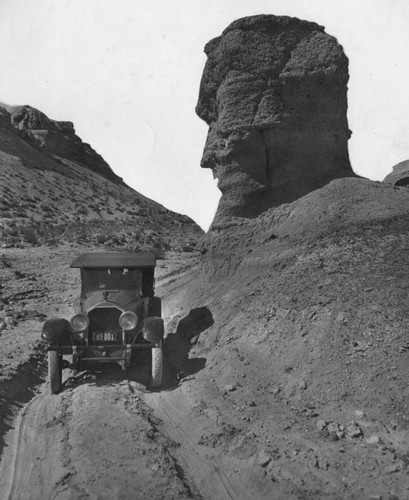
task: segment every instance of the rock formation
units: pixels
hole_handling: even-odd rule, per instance
[[[393,167],[393,171],[385,177],[384,182],[398,186],[409,186],[409,160],[407,160],[399,163]]]
[[[80,162],[91,170],[115,182],[121,183],[122,179],[114,173],[110,167],[100,155],[88,144],[83,142],[75,133],[73,123],[66,121],[57,121],[49,119],[44,113],[28,105],[22,106],[9,106],[2,104],[0,107],[0,127],[6,127],[15,132],[25,141],[31,146],[47,154],[54,156],[68,158]]]
[[[350,166],[347,143],[351,133],[347,121],[347,100],[348,60],[336,39],[326,34],[321,26],[295,18],[261,15],[236,20],[217,38],[210,41],[204,49],[208,57],[202,78],[196,112],[210,126],[202,160],[202,167],[212,169],[222,194],[213,227],[232,216],[254,217],[271,207],[291,202],[313,190],[323,186],[335,178],[355,176]]]

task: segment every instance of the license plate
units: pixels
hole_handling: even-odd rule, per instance
[[[93,333],[93,340],[97,342],[101,341],[106,342],[111,341],[115,341],[115,343],[118,339],[117,334],[118,336],[117,332],[99,332],[97,333]]]

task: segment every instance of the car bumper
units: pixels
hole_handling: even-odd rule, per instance
[[[154,343],[137,343],[139,344],[125,345],[96,345],[90,346],[82,345],[78,346],[66,345],[61,345],[55,346],[51,345],[47,346],[47,351],[57,351],[64,355],[76,355],[83,361],[91,360],[98,361],[107,361],[123,360],[134,351],[151,349],[157,345]]]

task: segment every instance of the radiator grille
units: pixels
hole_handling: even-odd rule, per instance
[[[89,313],[90,324],[89,329],[90,333],[98,332],[115,331],[120,331],[119,318],[122,312],[115,308],[96,308]]]

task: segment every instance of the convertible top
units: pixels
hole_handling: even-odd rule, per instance
[[[73,268],[133,268],[149,267],[154,267],[156,263],[156,257],[152,254],[148,252],[133,253],[119,252],[95,252],[93,253],[85,253],[77,257],[72,263],[70,267]]]

